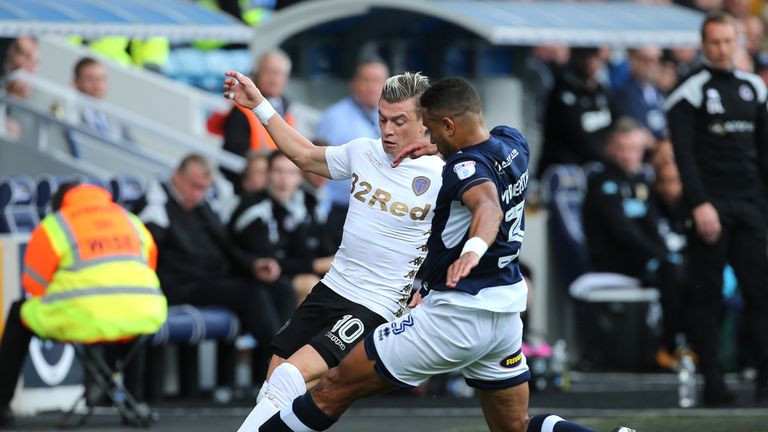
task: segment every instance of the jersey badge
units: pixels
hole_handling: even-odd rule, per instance
[[[464,180],[473,175],[476,171],[475,164],[477,162],[469,160],[471,161],[465,161],[454,165],[453,169],[456,174],[460,180]]]
[[[754,98],[754,94],[751,88],[746,84],[742,84],[739,88],[739,94],[741,98],[745,101],[752,101]]]
[[[431,180],[427,177],[423,176],[418,176],[413,179],[412,184],[412,189],[416,196],[420,196],[427,192],[431,184]]]

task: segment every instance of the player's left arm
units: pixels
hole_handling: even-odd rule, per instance
[[[479,262],[482,254],[472,247],[468,248],[467,244],[472,243],[479,245],[481,249],[485,249],[495,241],[503,216],[499,200],[497,188],[493,182],[487,181],[471,187],[462,194],[463,204],[471,211],[472,219],[469,230],[469,239],[466,243],[461,255],[456,261],[449,266],[446,279],[446,286],[454,288],[461,278],[466,277],[469,273]],[[479,241],[484,242],[485,248],[480,245]]]

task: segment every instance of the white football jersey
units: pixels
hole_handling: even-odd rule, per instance
[[[352,179],[349,207],[344,226],[342,242],[330,268],[322,282],[340,295],[373,311],[390,321],[403,314],[416,273],[427,253],[427,243],[436,200],[442,181],[443,160],[436,156],[427,156],[416,159],[406,159],[396,168],[391,168],[392,157],[384,152],[380,139],[359,138],[341,146],[327,147],[326,157],[331,177],[336,180]]]

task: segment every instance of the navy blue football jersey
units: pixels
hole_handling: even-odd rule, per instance
[[[423,266],[424,271],[421,295],[426,295],[431,290],[448,290],[445,284],[448,267],[457,260],[468,237],[472,216],[470,211],[462,202],[463,193],[474,186],[492,181],[498,191],[501,208],[504,215],[497,237],[474,269],[464,278],[460,280],[455,289],[474,295],[484,288],[512,285],[522,280],[518,259],[524,233],[524,221],[523,212],[528,180],[529,147],[526,140],[518,130],[505,126],[498,126],[492,130],[488,140],[464,149],[448,158],[442,172],[443,183],[437,198],[431,233],[427,243],[428,253]]]

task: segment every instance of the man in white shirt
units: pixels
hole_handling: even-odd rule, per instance
[[[274,339],[272,345],[274,354],[267,380],[261,390],[257,405],[239,431],[253,431],[286,404],[315,384],[323,374],[336,365],[368,333],[380,324],[403,315],[411,293],[415,275],[426,254],[426,245],[438,189],[441,184],[442,159],[433,156],[402,162],[396,170],[390,165],[403,146],[427,140],[427,133],[421,122],[420,96],[428,87],[428,79],[424,75],[407,73],[389,78],[385,84],[379,104],[379,123],[382,139],[360,138],[336,147],[317,147],[284,122],[249,78],[237,72],[227,72],[225,96],[253,111],[265,126],[278,147],[300,168],[335,180],[353,179],[342,241],[330,270]]]

